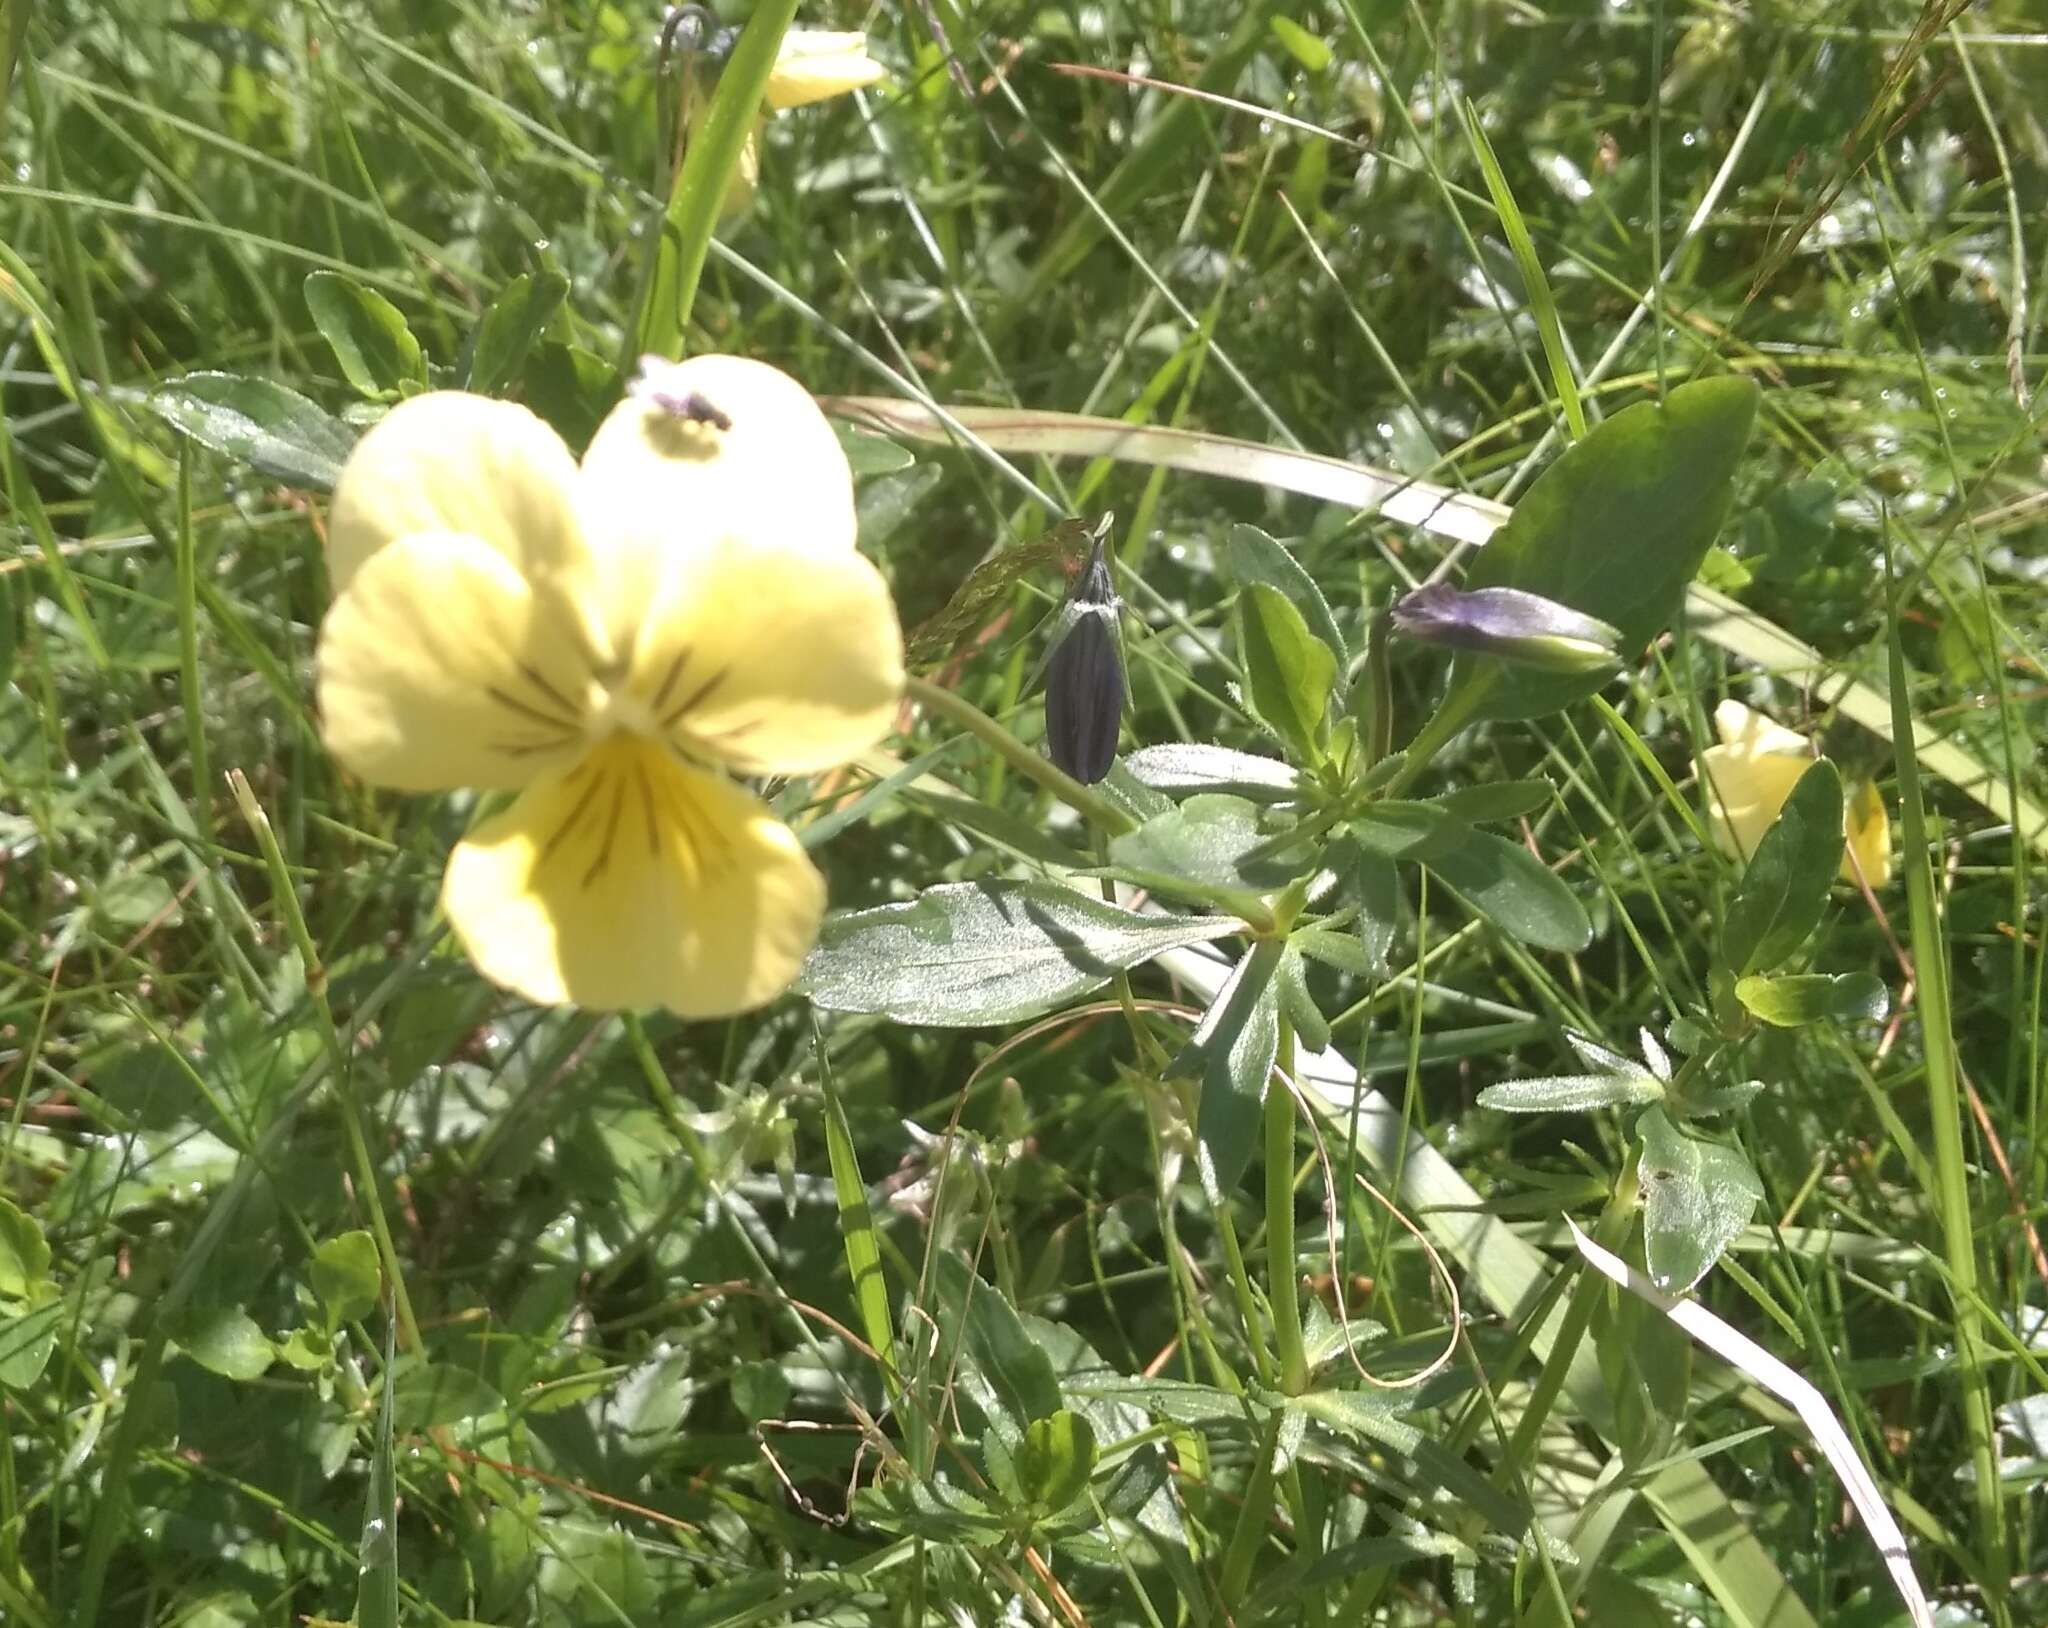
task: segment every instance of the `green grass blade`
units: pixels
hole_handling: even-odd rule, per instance
[[[826,1053],[821,1030],[816,1036],[816,1050],[824,1087],[827,1148],[844,1249],[863,1332],[881,1360],[884,1379],[893,1398],[899,1392],[901,1381],[894,1340],[887,1280],[883,1270],[878,1235],[859,1166],[853,1137]]]
[[[396,1317],[387,1319],[380,1402],[359,1551],[360,1578],[355,1618],[356,1628],[397,1628],[399,1595],[395,1458],[394,1453],[394,1385]]]
[[[1465,129],[1525,284],[1525,289],[1537,326],[1556,394],[1572,438],[1581,440],[1587,434],[1587,422],[1575,375],[1568,356],[1557,305],[1524,217],[1514,197],[1472,102],[1468,98],[1461,106]]]
[[[1944,1259],[1948,1266],[1966,1429],[1975,1473],[1973,1489],[1982,1575],[1992,1583],[1987,1599],[1996,1620],[2006,1620],[2002,1581],[2012,1576],[1999,1469],[1998,1428],[1984,1364],[1974,1218],[1963,1137],[1965,1112],[1950,990],[1947,939],[1937,901],[1929,850],[1929,832],[1919,774],[1908,674],[1899,629],[1899,608],[1894,602],[1887,620],[1888,673],[1901,804],[1901,867],[1906,886],[1924,1057],[1936,1188],[1931,1194],[1941,1226]],[[1891,567],[1887,532],[1887,572]]]

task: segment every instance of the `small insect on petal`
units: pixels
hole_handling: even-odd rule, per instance
[[[1100,537],[1065,613],[1071,625],[1049,659],[1045,702],[1047,754],[1060,769],[1086,785],[1101,781],[1108,773],[1115,757],[1124,697],[1124,684],[1116,637],[1117,601]]]
[[[677,389],[669,383],[670,376],[679,370],[677,365],[657,356],[642,357],[639,371],[627,387],[629,395],[685,422],[709,425],[721,431],[732,429],[731,417],[701,392],[693,389]]]

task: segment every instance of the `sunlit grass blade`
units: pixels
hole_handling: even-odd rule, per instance
[[[381,1376],[381,1396],[373,1444],[359,1553],[359,1580],[354,1628],[397,1628],[399,1599],[396,1484],[394,1441],[394,1383],[397,1320],[388,1318]]]
[[[824,1087],[826,1143],[841,1237],[863,1333],[881,1361],[883,1379],[892,1397],[898,1394],[901,1384],[887,1280],[883,1269],[877,1231],[858,1163],[858,1156],[842,1100],[835,1085],[821,1030],[815,1046]]]
[[[1977,1229],[1964,1144],[1965,1110],[1950,988],[1949,944],[1937,898],[1929,850],[1930,836],[1919,772],[1909,673],[1900,636],[1898,606],[1894,600],[1885,628],[1901,806],[1900,869],[1906,885],[1936,1187],[1930,1196],[1939,1220],[1947,1267],[1965,1424],[1971,1455],[1981,1575],[1992,1583],[1988,1603],[1999,1621],[2005,1614],[2001,1581],[2012,1575],[1999,1464],[1998,1425],[1987,1378],[1978,1286]],[[1887,533],[1887,572],[1891,566]]]
[[[1573,439],[1582,439],[1587,433],[1586,417],[1565,342],[1557,304],[1528,227],[1484,129],[1477,110],[1468,97],[1460,106],[1468,140],[1481,170],[1522,277],[1531,310],[1535,318],[1555,393]]]

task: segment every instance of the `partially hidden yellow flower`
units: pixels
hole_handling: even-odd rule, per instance
[[[1707,803],[1711,828],[1720,848],[1733,857],[1747,861],[1777,817],[1815,756],[1808,740],[1734,700],[1725,700],[1715,709],[1715,724],[1722,743],[1700,753],[1700,766],[1708,787]],[[1841,881],[1855,882],[1858,869],[1872,887],[1882,886],[1891,875],[1891,834],[1887,811],[1875,786],[1866,782],[1852,790],[1845,808],[1844,827],[1847,844],[1839,871]]]
[[[872,86],[887,77],[887,69],[868,54],[866,34],[791,28],[785,33],[763,92],[763,105],[773,113],[799,107]],[[744,209],[757,188],[760,168],[759,120],[749,133],[721,208],[728,219]],[[711,98],[708,86],[692,96],[688,116],[689,135],[694,136],[709,113]]]
[[[336,595],[319,633],[317,688],[324,740],[342,765],[371,783],[414,792],[470,787],[518,794],[454,847],[444,875],[441,903],[463,947],[484,976],[534,1001],[613,1009],[659,1006],[700,1018],[755,1008],[788,987],[817,935],[825,885],[790,829],[733,776],[805,773],[845,762],[889,730],[903,685],[901,629],[885,582],[856,550],[851,471],[829,424],[804,388],[775,368],[737,357],[707,356],[653,368],[599,429],[579,467],[560,437],[522,406],[450,391],[405,401],[364,437],[344,467],[330,514],[329,557]]]
[[[778,112],[871,86],[886,77],[886,68],[869,55],[865,33],[841,32],[791,28],[785,33],[763,95],[768,108]]]

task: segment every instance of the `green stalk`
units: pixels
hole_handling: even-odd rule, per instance
[[[196,618],[196,542],[192,517],[191,442],[181,438],[179,451],[176,523],[176,608],[180,657],[181,698],[185,717],[192,786],[192,813],[200,844],[202,865],[210,877],[218,860],[211,800],[212,788],[204,720],[202,676],[200,672]]]
[[[1478,676],[1454,680],[1443,701],[1406,748],[1404,760],[1381,795],[1394,799],[1414,783],[1446,744],[1469,723],[1498,680],[1497,662]]]
[[[256,836],[268,870],[273,891],[293,943],[301,958],[307,991],[321,1019],[323,1037],[330,1059],[336,1097],[360,1195],[366,1208],[383,1267],[390,1283],[404,1345],[411,1354],[424,1353],[424,1344],[406,1288],[354,1090],[350,1061],[327,1000],[325,968],[303,917],[285,859],[266,814],[240,771],[230,771],[230,786],[240,810]]]
[[[903,1386],[894,1340],[888,1290],[874,1218],[870,1208],[844,1103],[828,1060],[822,1030],[813,1033],[825,1106],[824,1124],[829,1161],[849,1275],[864,1332],[881,1361],[883,1381],[891,1400],[901,1401]]]
[[[693,133],[653,243],[634,332],[639,352],[675,359],[682,355],[684,338],[710,245],[742,153],[762,109],[765,90],[785,33],[795,14],[797,0],[760,0],[721,74],[704,124]]]
[[[1918,775],[1916,740],[1896,600],[1888,618],[1889,687],[1901,799],[1901,866],[1906,884],[1931,1121],[1936,1210],[1940,1220],[1954,1317],[1955,1346],[1963,1384],[1964,1415],[1975,1471],[1972,1493],[1976,1510],[1986,1602],[1996,1623],[2011,1621],[2005,1598],[2006,1580],[2012,1576],[1998,1461],[1997,1426],[1986,1375],[1973,1221],[1962,1131],[1964,1110],[1952,1019],[1947,952],[1928,853],[1929,838]],[[1887,530],[1887,575],[1892,571]]]
[[[1274,1499],[1275,1481],[1273,1466],[1285,1417],[1284,1410],[1275,1410],[1256,1442],[1258,1456],[1245,1491],[1244,1500],[1224,1558],[1217,1588],[1226,1609],[1234,1611],[1246,1592]]]
[[[929,711],[944,716],[993,749],[1009,765],[1111,835],[1120,835],[1136,829],[1138,821],[1065,773],[1041,755],[1025,745],[1000,724],[952,690],[913,675],[905,681],[908,695]]]
[[[1533,1463],[1543,1428],[1568,1379],[1572,1362],[1590,1327],[1592,1316],[1608,1285],[1598,1273],[1581,1267],[1548,1357],[1536,1380],[1501,1465],[1500,1476],[1506,1485],[1516,1472],[1527,1474]],[[1632,1146],[1622,1172],[1594,1231],[1595,1240],[1611,1251],[1618,1251],[1625,1242],[1639,1204],[1636,1150]],[[1532,1340],[1540,1324],[1540,1318],[1525,1331]]]

